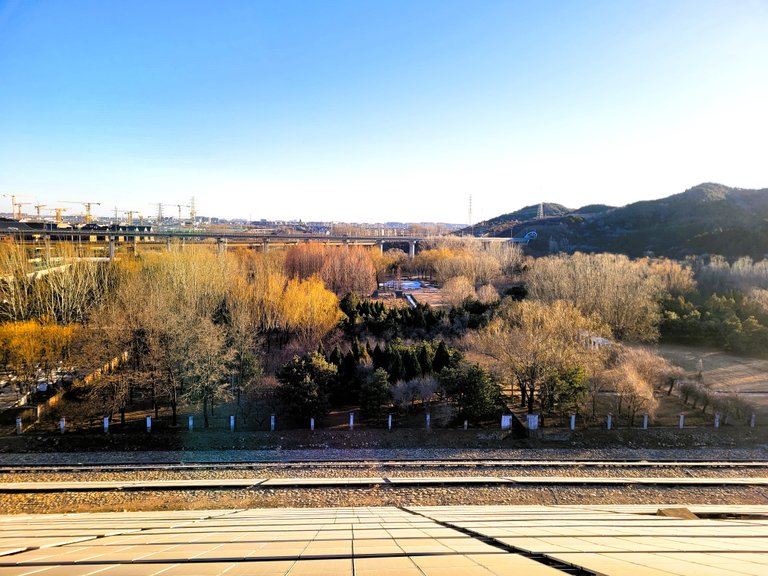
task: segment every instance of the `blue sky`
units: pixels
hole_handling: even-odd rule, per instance
[[[470,0],[234,1],[0,0],[0,191],[54,207],[64,200],[102,202],[96,211],[106,215],[115,207],[154,214],[151,202],[185,203],[195,195],[199,214],[249,218],[360,221],[468,221],[468,196],[473,196],[473,222],[545,200],[573,207],[594,203],[617,205],[674,194],[706,180],[747,188],[768,188],[765,136],[768,132],[768,8],[767,0],[521,1]],[[10,210],[10,199],[2,198],[0,210]]]

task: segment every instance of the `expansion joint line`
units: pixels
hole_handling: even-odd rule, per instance
[[[544,554],[534,553],[502,542],[469,529],[447,522],[438,520],[427,515],[412,510],[406,507],[398,506],[400,510],[429,520],[443,527],[451,529],[471,537],[486,544],[493,546],[506,552],[516,554],[530,559],[547,566],[561,571],[565,574],[570,574],[576,576],[598,576],[596,573],[552,558]]]

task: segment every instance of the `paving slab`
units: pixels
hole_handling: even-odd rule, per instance
[[[39,516],[0,517],[0,576],[26,574],[86,576],[92,574],[124,575],[266,575],[326,574],[451,576],[518,574],[550,576],[564,573],[558,567],[578,566],[601,574],[663,576],[674,574],[747,576],[768,575],[768,517],[760,519],[768,507],[718,507],[709,509],[732,517],[689,520],[651,515],[654,507],[640,506],[437,506],[408,508],[380,507],[305,509],[250,509],[206,511],[78,514]],[[528,555],[541,554],[556,563],[551,567]]]

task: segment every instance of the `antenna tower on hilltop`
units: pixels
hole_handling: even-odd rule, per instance
[[[469,197],[468,218],[468,224],[470,228],[471,234],[472,235],[474,235],[473,227],[472,212],[472,196],[470,193]]]
[[[544,217],[544,209],[543,202],[540,202],[538,209],[537,215],[537,219],[543,219]]]

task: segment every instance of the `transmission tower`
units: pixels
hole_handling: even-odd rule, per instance
[[[474,236],[473,224],[472,215],[472,196],[470,193],[469,198],[468,216],[470,231],[471,235]]]

